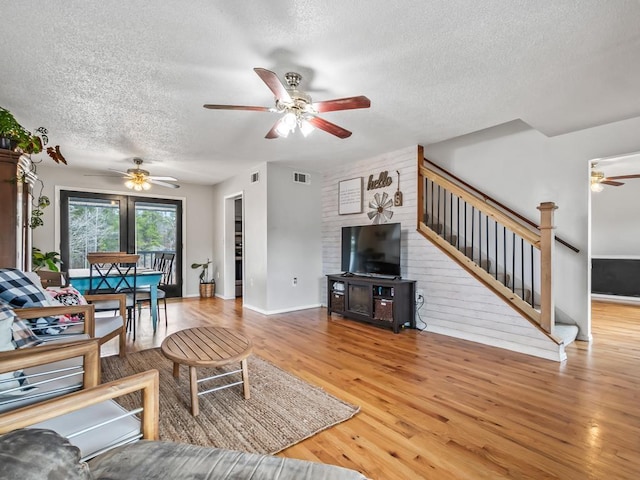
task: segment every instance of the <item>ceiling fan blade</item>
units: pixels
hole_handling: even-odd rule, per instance
[[[118,173],[122,175],[124,175],[128,177],[132,177],[132,175],[128,172],[123,172],[123,171],[110,168],[108,170],[113,172]]]
[[[609,180],[603,180],[598,183],[600,183],[613,186],[621,186],[625,184],[622,182],[613,181]]]
[[[169,183],[162,181],[156,180],[149,178],[148,177],[147,181],[152,184],[175,189],[180,188],[180,185],[176,184]]]
[[[98,176],[116,178],[122,178],[122,176],[121,175],[105,174],[85,174],[82,176]]]
[[[178,181],[176,178],[168,176],[148,176],[147,178],[150,180],[169,181],[174,181],[172,182]]]
[[[229,105],[206,104],[202,107],[209,109],[232,110],[256,111],[261,111],[268,112],[272,110],[272,109],[268,107],[256,106],[251,106]]]
[[[606,177],[605,180],[612,180],[625,179],[629,179],[640,178],[640,174],[629,174],[631,175],[612,176]]]
[[[273,126],[265,136],[266,139],[273,139],[281,137],[277,131],[277,129],[279,125],[282,120],[282,118],[281,118],[277,120]]]
[[[277,100],[288,103],[293,101],[289,93],[279,79],[275,73],[269,70],[262,68],[254,68],[254,70],[263,81],[273,93]]]
[[[317,128],[325,131],[338,137],[342,139],[347,138],[352,135],[352,132],[319,117],[312,116],[307,121]]]
[[[333,111],[354,109],[365,108],[369,108],[371,104],[370,100],[365,96],[357,96],[355,97],[351,97],[339,99],[317,102],[312,105],[314,109],[320,113],[324,112]]]

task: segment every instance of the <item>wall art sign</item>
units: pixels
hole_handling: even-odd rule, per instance
[[[357,177],[357,178],[341,181],[339,183],[338,199],[339,207],[339,215],[347,214],[362,213],[362,177]]]
[[[403,202],[403,195],[401,191],[400,190],[400,174],[398,170],[396,172],[398,176],[397,187],[397,191],[395,192],[394,199],[394,206],[402,206]]]
[[[388,171],[381,172],[376,180],[374,180],[374,175],[370,175],[368,181],[367,186],[367,190],[372,190],[374,189],[387,187],[392,184],[392,178],[388,176]]]

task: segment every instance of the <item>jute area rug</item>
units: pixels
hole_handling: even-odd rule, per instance
[[[179,382],[172,375],[172,362],[165,358],[159,348],[128,354],[124,360],[116,356],[102,358],[102,381],[106,382],[151,369],[157,369],[160,373],[160,439],[165,440],[251,452],[273,454],[350,418],[358,412],[359,407],[346,403],[255,355],[251,355],[248,360],[250,388],[250,399],[245,400],[240,385],[199,396],[200,413],[198,417],[192,417],[190,410],[190,401],[188,367],[181,365]],[[140,406],[140,394],[133,394],[117,399],[126,408],[136,408]],[[199,368],[198,379],[226,370],[220,369]],[[200,391],[215,387],[216,380],[199,384]],[[242,380],[238,373],[223,378],[225,382]],[[228,366],[227,371],[238,369],[240,364]]]

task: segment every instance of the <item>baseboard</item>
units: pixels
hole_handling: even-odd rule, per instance
[[[565,361],[567,356],[563,345],[556,345],[554,350],[543,349],[534,347],[530,345],[525,345],[513,342],[505,341],[489,337],[479,336],[456,330],[430,325],[424,330],[430,332],[450,336],[456,338],[497,348],[499,348],[548,360],[559,362]]]
[[[320,308],[322,304],[317,304],[302,306],[291,307],[283,309],[273,310],[265,310],[261,308],[256,307],[249,304],[244,304],[243,307],[262,314],[267,315],[272,315],[297,311],[311,309],[316,308]]]
[[[595,294],[591,294],[591,299],[604,302],[613,303],[623,304],[636,305],[640,303],[640,297],[635,297],[615,295]]]

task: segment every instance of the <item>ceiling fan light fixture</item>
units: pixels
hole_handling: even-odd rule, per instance
[[[592,182],[590,186],[591,191],[597,193],[602,192],[604,189],[603,185],[601,183],[597,182]]]
[[[281,123],[285,125],[289,130],[289,131],[293,131],[295,129],[296,125],[296,114],[290,111],[283,116],[282,121]]]
[[[137,191],[149,190],[151,188],[151,184],[148,181],[145,176],[141,175],[136,175],[126,181],[125,182],[125,186],[130,189]]]
[[[288,126],[282,121],[281,120],[276,128],[276,131],[279,136],[284,138],[288,137],[290,130]]]
[[[302,120],[300,123],[300,130],[304,137],[306,137],[314,131],[314,127],[311,123],[306,120]]]

